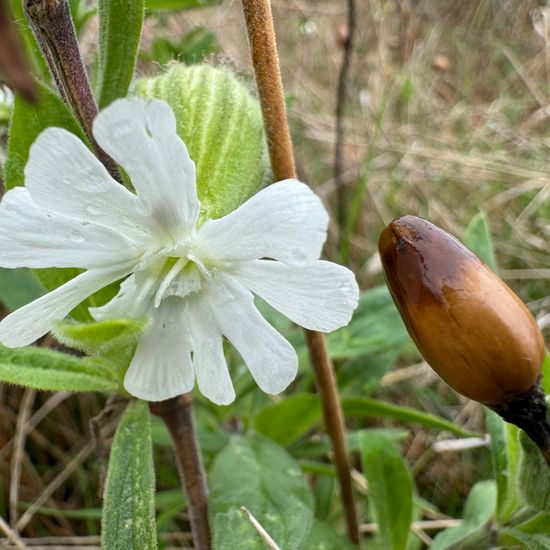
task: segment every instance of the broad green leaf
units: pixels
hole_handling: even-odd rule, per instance
[[[24,269],[10,269],[0,268],[0,300],[11,312],[38,298],[44,294],[44,289],[30,270]]]
[[[310,533],[308,538],[302,546],[300,550],[357,550],[357,547],[351,544],[347,538],[336,532],[331,524],[315,519]]]
[[[13,115],[9,135],[7,159],[5,165],[6,188],[10,189],[16,186],[22,186],[24,182],[24,168],[27,161],[30,147],[41,132],[48,127],[54,126],[63,128],[75,134],[84,141],[86,141],[84,133],[70,110],[58,95],[45,85],[38,83],[38,100],[32,104],[27,102],[19,96],[15,97]]]
[[[519,487],[527,503],[536,510],[543,512],[550,512],[550,467],[544,459],[539,449],[527,436],[524,432],[521,432],[519,438],[523,452],[519,480]]]
[[[439,417],[407,407],[396,405],[390,403],[369,398],[347,398],[342,400],[342,406],[345,415],[351,417],[377,417],[388,418],[408,422],[418,423],[424,426],[437,429],[449,431],[458,435],[469,436],[480,435],[463,429],[449,421]]]
[[[471,220],[464,233],[464,243],[482,260],[494,271],[497,272],[498,268],[493,246],[486,217],[484,212],[480,212]]]
[[[0,381],[41,390],[78,392],[89,391],[110,391],[118,389],[119,384],[112,369],[107,365],[99,361],[83,358],[79,358],[51,350],[31,346],[22,348],[13,349],[0,346]]]
[[[517,479],[519,472],[519,458],[521,450],[518,444],[518,428],[505,422],[495,413],[485,408],[487,428],[491,438],[491,455],[497,487],[497,501],[496,516],[502,522],[506,522],[521,505],[521,497],[518,490]]]
[[[472,488],[465,503],[463,522],[460,526],[449,528],[441,532],[435,537],[429,550],[443,550],[453,543],[457,542],[473,533],[489,521],[495,512],[497,495],[496,485],[493,479],[476,483]]]
[[[414,511],[413,484],[411,474],[401,455],[390,439],[380,434],[366,431],[359,434],[363,470],[369,485],[369,497],[373,504],[381,536],[385,540],[388,550],[405,550],[409,536],[409,531]]]
[[[99,108],[104,108],[117,98],[126,96],[134,73],[135,64],[138,51],[144,14],[144,0],[99,0],[98,4],[99,18],[99,56],[98,79],[98,102]]]
[[[149,410],[147,402],[134,400],[129,403],[117,429],[113,443],[109,464],[104,496],[102,527],[102,548],[113,550],[153,550],[157,548],[155,517],[154,472]]]
[[[286,549],[299,548],[307,538],[313,521],[313,498],[299,466],[283,449],[261,435],[252,433],[246,436],[235,436],[215,459],[210,474],[210,501],[214,532],[214,550],[250,550],[254,549],[263,550],[263,543],[240,511],[241,506],[246,507],[257,519],[279,546]],[[237,545],[233,541],[240,541]]]
[[[321,409],[319,396],[311,394],[295,394],[290,397],[259,412],[254,418],[254,426],[257,431],[279,444],[285,446],[297,440],[318,424],[321,418]]]
[[[221,3],[224,0],[145,0],[145,7],[150,10],[159,10],[163,9],[178,10],[198,8],[217,5]]]

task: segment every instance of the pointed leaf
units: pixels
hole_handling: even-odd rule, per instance
[[[98,102],[100,109],[104,108],[117,98],[126,96],[134,73],[144,15],[144,0],[99,0],[98,6],[99,14],[99,98]]]
[[[464,243],[483,261],[494,271],[498,272],[498,267],[490,234],[486,216],[484,212],[480,212],[471,220],[464,233]]]
[[[369,485],[369,496],[374,506],[381,536],[385,540],[388,550],[405,550],[409,536],[409,531],[414,511],[413,488],[412,477],[402,457],[390,439],[378,433],[365,431],[360,434],[359,439],[364,473]]]
[[[22,348],[13,349],[0,346],[0,381],[41,390],[78,392],[89,391],[112,391],[118,389],[119,385],[111,368],[107,365],[101,362],[84,358],[80,358],[47,349],[29,346]]]
[[[104,496],[102,527],[102,547],[111,550],[153,550],[157,548],[154,493],[154,476],[149,409],[146,402],[133,400],[129,404],[119,424],[112,447]]]
[[[342,400],[342,404],[343,410],[346,416],[390,418],[406,422],[411,422],[420,424],[424,426],[442,430],[446,430],[457,435],[470,436],[477,436],[478,434],[463,429],[449,421],[437,416],[422,412],[412,408],[400,406],[370,398],[348,398]]]
[[[527,503],[537,511],[550,512],[550,467],[546,462],[537,446],[530,440],[524,432],[521,432],[519,438],[523,452],[518,485]]]

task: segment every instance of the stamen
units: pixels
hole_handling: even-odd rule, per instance
[[[154,302],[155,307],[159,307],[160,304],[168,287],[181,271],[184,267],[188,260],[187,258],[183,257],[177,260],[176,262],[168,272],[159,286],[156,294]]]

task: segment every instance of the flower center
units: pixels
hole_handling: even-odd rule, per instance
[[[211,279],[215,270],[214,266],[206,267],[199,257],[193,253],[191,243],[187,243],[164,248],[142,258],[136,276],[144,279],[140,283],[143,289],[143,299],[147,296],[154,297],[154,306],[158,307],[164,298],[175,296],[182,298],[199,291],[205,282]]]

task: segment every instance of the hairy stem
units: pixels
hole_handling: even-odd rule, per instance
[[[296,171],[284,100],[284,96],[271,9],[269,0],[242,0],[252,58],[263,115],[273,174],[277,181],[296,177]],[[324,336],[319,333],[306,330],[306,338],[319,392],[322,400],[325,426],[331,440],[341,493],[342,502],[346,517],[348,536],[351,541],[357,544],[359,540],[359,531],[355,503],[353,494],[343,417],[332,366],[328,353]]]
[[[114,178],[121,181],[118,171],[114,162],[97,144],[92,132],[92,124],[97,112],[97,108],[85,68],[81,56],[69,6],[67,0],[23,0],[24,9],[27,17],[62,97],[73,111],[79,121],[92,145],[97,156]]]
[[[160,417],[165,423],[174,443],[177,463],[182,486],[188,498],[190,519],[194,541],[195,548],[199,550],[211,550],[211,532],[208,514],[208,492],[206,478],[202,462],[195,426],[191,393],[187,393],[180,396],[160,402],[150,403],[150,409],[152,413]]]

